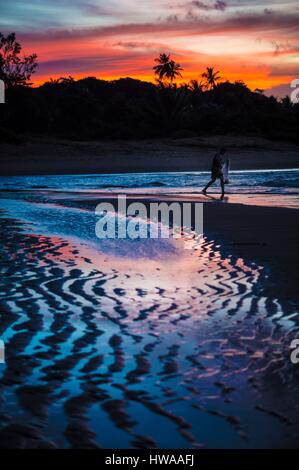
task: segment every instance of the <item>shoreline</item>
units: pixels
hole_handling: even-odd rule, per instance
[[[235,255],[247,261],[254,262],[263,266],[270,268],[270,275],[265,285],[268,295],[275,289],[276,295],[282,299],[289,296],[296,297],[297,287],[299,281],[298,270],[297,242],[298,220],[298,214],[296,208],[258,206],[235,203],[210,202],[206,201],[203,206],[204,226],[204,235],[218,243],[228,255],[232,249]],[[143,199],[139,199],[139,195],[132,195],[128,199],[130,203],[143,201],[146,206],[151,202],[163,201],[184,203],[185,202],[196,202],[196,199],[184,198],[183,194],[180,198],[175,196],[168,198],[163,196],[155,197],[148,196]],[[80,199],[80,194],[77,199],[67,202],[74,207],[80,207],[96,205],[101,202],[105,202],[107,198],[102,196],[88,200]],[[117,199],[111,195],[110,202],[117,207]],[[281,271],[288,280],[287,286],[281,277]]]
[[[209,171],[214,154],[223,146],[227,148],[232,170],[291,169],[299,167],[299,146],[292,143],[272,141],[259,137],[241,136],[208,136],[210,137],[175,139],[156,139],[140,141],[70,141],[59,139],[28,137],[26,142],[18,144],[0,144],[0,171],[3,176],[8,176],[64,174],[95,174],[168,172],[201,171]]]
[[[126,195],[128,204],[136,202],[143,202],[147,208],[151,202],[177,202],[181,204],[186,202],[197,203],[203,203],[204,225],[204,235],[218,243],[229,254],[231,250],[239,257],[270,268],[272,275],[266,283],[270,290],[275,288],[277,295],[283,297],[289,293],[295,297],[299,280],[298,275],[297,235],[298,229],[298,207],[247,204],[239,201],[232,202],[227,199],[220,202],[219,198],[210,200],[201,195],[190,197],[185,194],[160,195],[156,194],[140,194],[132,193]],[[28,194],[32,193],[52,196],[47,201],[57,207],[84,210],[93,212],[98,203],[109,201],[116,209],[118,203],[117,194],[105,192],[91,192],[32,190],[25,190],[24,193]],[[289,284],[285,285],[281,276],[282,271]],[[22,193],[22,190],[8,190],[12,193]],[[63,233],[59,234],[63,237]]]
[[[41,193],[55,199],[55,195],[60,196],[69,201],[73,200],[81,202],[92,203],[98,200],[103,201],[116,201],[118,197],[125,197],[128,203],[135,202],[163,202],[195,203],[229,205],[235,205],[257,207],[299,210],[299,198],[297,194],[271,194],[257,193],[253,194],[233,193],[226,193],[222,200],[220,192],[213,192],[203,195],[201,191],[194,192],[186,191],[178,192],[174,191],[166,192],[146,192],[126,191],[122,188],[118,191],[106,191],[101,189],[97,190],[88,189],[84,190],[80,189],[70,189],[63,190],[56,188],[34,187],[32,188],[15,189],[7,188],[0,188],[0,193],[19,194]]]
[[[271,290],[275,289],[276,295],[281,298],[296,297],[298,281],[298,252],[297,248],[298,216],[298,208],[292,207],[258,205],[242,203],[238,201],[232,202],[228,200],[221,201],[217,199],[208,200],[202,195],[192,197],[182,194],[178,195],[136,194],[126,194],[128,203],[143,202],[147,208],[150,202],[177,202],[181,205],[185,202],[199,202],[204,204],[204,235],[220,245],[225,252],[229,255],[231,251],[241,258],[270,268],[270,277],[265,283],[267,294],[271,295]],[[51,196],[47,201],[54,206],[64,208],[94,211],[98,203],[108,201],[117,208],[118,199],[116,194],[104,192],[75,192],[36,190],[7,190],[12,193],[41,194]],[[283,279],[288,279],[287,286]],[[59,236],[63,237],[63,232]]]

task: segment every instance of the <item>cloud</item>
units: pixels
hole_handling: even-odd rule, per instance
[[[282,98],[288,95],[289,96],[292,90],[290,86],[290,83],[284,83],[286,84],[282,84],[266,89],[265,91],[265,95],[268,96],[273,96],[277,97]]]
[[[204,17],[172,21],[159,21],[155,23],[134,23],[86,28],[58,29],[53,29],[35,32],[25,32],[18,36],[25,40],[32,41],[59,41],[63,39],[70,39],[79,40],[83,38],[103,38],[117,36],[125,37],[131,35],[160,34],[160,37],[167,36],[174,36],[215,34],[257,32],[273,32],[277,31],[295,35],[297,30],[299,19],[299,12],[292,14],[280,14],[276,13],[271,15],[249,14],[241,14],[228,17],[222,20],[216,19],[208,19]]]
[[[291,47],[291,46],[288,42],[286,43],[281,43],[274,40],[270,42],[271,43],[274,49],[274,55],[278,56],[281,52],[285,51],[289,51]]]
[[[158,42],[133,41],[119,41],[117,42],[112,44],[112,46],[115,46],[130,50],[144,50],[159,51],[162,49],[167,49],[170,47],[166,45]]]
[[[225,1],[219,0],[216,1],[212,4],[196,0],[194,0],[190,2],[190,6],[201,10],[207,10],[205,11],[214,10],[218,10],[223,11],[226,9],[227,5],[227,4]]]
[[[36,77],[43,77],[64,75],[70,73],[76,76],[91,75],[113,77],[131,75],[137,77],[151,77],[153,59],[158,52],[170,51],[185,68],[184,79],[194,78],[207,65],[213,64],[231,79],[242,78],[254,87],[268,88],[285,82],[297,66],[299,8],[294,1],[262,0],[78,0],[43,1],[35,0],[7,2],[2,14],[3,34],[16,29],[18,39],[24,47],[26,53],[34,51],[38,54],[40,65]]]

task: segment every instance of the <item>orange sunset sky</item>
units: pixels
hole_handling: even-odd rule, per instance
[[[198,77],[206,66],[213,66],[220,71],[223,79],[236,80],[243,79],[252,90],[257,87],[279,96],[290,93],[290,82],[299,76],[299,1],[253,0],[118,0],[14,0],[1,6],[0,32],[5,33],[15,31],[25,53],[37,52],[39,60],[39,68],[33,80],[36,85],[50,78],[71,75],[76,78],[87,76],[110,79],[128,76],[145,80],[153,81],[154,58],[161,52],[170,52],[176,61],[184,67],[183,82]]]

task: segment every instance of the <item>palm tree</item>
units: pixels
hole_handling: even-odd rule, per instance
[[[67,76],[69,77],[52,78],[52,77],[48,80],[50,81],[45,82],[45,84],[50,85],[57,85],[62,84],[67,85],[72,84],[76,81],[75,80],[72,76]]]
[[[178,87],[174,86],[170,87],[164,87],[166,86],[156,88],[155,93],[155,99],[147,104],[144,109],[145,118],[148,120],[150,127],[158,128],[160,132],[168,134],[170,132],[180,129],[189,106],[189,97],[184,86]]]
[[[47,85],[45,84],[50,85],[55,85],[59,84],[60,80],[61,79],[57,78],[58,79],[50,77],[48,81],[43,84]]]
[[[198,80],[194,79],[188,83],[187,88],[191,93],[191,97],[192,105],[195,109],[199,104],[201,95],[203,93],[203,89],[204,87],[201,81],[199,82]]]
[[[202,82],[197,81],[199,80],[194,79],[189,82],[188,87],[191,91],[198,94],[202,92],[203,86]]]
[[[163,83],[163,80],[169,80],[172,85],[174,79],[178,77],[182,77],[180,72],[184,70],[180,65],[170,58],[170,54],[162,53],[154,60],[159,64],[153,67],[153,68],[157,76],[160,83]]]
[[[210,90],[215,88],[217,85],[217,83],[220,79],[221,78],[219,74],[220,72],[214,70],[214,67],[207,67],[205,72],[203,72],[201,76],[205,79],[205,84],[206,88]]]

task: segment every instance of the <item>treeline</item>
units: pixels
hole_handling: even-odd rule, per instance
[[[231,83],[225,82],[205,91],[194,82],[188,85],[177,86],[173,85],[154,84],[128,78],[111,81],[98,80],[92,77],[76,81],[71,78],[50,81],[37,88],[18,86],[6,89],[6,104],[1,106],[1,115],[0,122],[2,139],[13,139],[13,135],[32,134],[79,140],[94,139],[137,139],[163,137],[187,137],[222,133],[255,134],[271,138],[279,138],[297,141],[299,134],[299,105],[292,104],[288,98],[280,101],[273,97],[266,97],[259,91],[253,92],[242,82]]]
[[[0,78],[6,85],[6,103],[0,106],[0,139],[14,142],[20,139],[20,135],[33,134],[80,140],[93,139],[137,139],[163,137],[181,137],[228,133],[249,133],[274,138],[299,141],[299,104],[293,104],[288,97],[281,100],[263,95],[262,90],[250,91],[244,82],[221,82],[221,75],[212,67],[208,67],[200,76],[203,81],[192,80],[189,84],[176,85],[175,80],[182,77],[183,68],[166,53],[161,53],[155,60],[156,64],[153,68],[156,84],[125,78],[113,81],[105,81],[90,77],[75,81],[71,76],[50,80],[38,88],[32,88],[30,80],[38,65],[37,54],[23,55],[21,43],[17,42],[15,33],[4,35],[0,32]]]
[[[166,53],[161,53],[155,60],[154,72],[156,84],[125,78],[113,81],[105,81],[90,77],[75,81],[71,76],[50,80],[38,88],[32,88],[30,80],[38,65],[37,54],[23,55],[21,43],[17,42],[15,33],[4,35],[0,32],[0,78],[6,85],[6,102],[0,106],[0,141],[17,142],[21,135],[33,134],[80,140],[93,139],[137,139],[163,137],[181,137],[228,133],[256,134],[272,138],[299,140],[299,104],[293,104],[288,97],[281,100],[263,95],[262,90],[250,91],[244,82],[221,82],[221,75],[212,67],[208,67],[200,76],[202,81],[192,80],[189,84],[176,85],[175,80],[182,77],[183,68]]]

